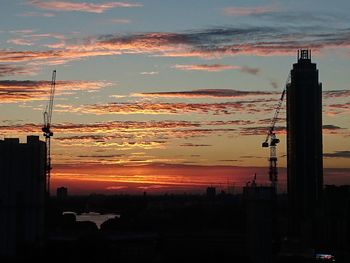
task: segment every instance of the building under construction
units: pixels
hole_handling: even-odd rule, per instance
[[[46,147],[45,142],[39,140],[39,136],[27,136],[27,143],[20,143],[18,138],[6,138],[0,141],[0,240],[0,257],[11,257],[21,255],[24,250],[39,248],[43,245],[45,234],[44,228],[46,185]]]
[[[293,232],[300,233],[303,222],[309,221],[322,196],[323,180],[323,164],[322,159],[323,155],[322,144],[322,86],[318,78],[318,70],[315,63],[311,62],[311,50],[300,50],[298,53],[298,61],[294,64],[291,73],[291,82],[287,89],[287,159],[288,181],[288,196],[292,220],[290,221],[295,222]]]

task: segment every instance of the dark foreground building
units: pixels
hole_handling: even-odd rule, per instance
[[[33,250],[42,246],[44,241],[45,193],[46,180],[45,175],[46,149],[45,143],[39,140],[39,136],[27,136],[27,143],[20,143],[18,138],[7,138],[0,141],[0,242],[0,257],[11,257],[20,255],[25,250]]]
[[[251,263],[268,263],[272,262],[273,218],[273,210],[275,202],[274,203],[276,197],[275,188],[268,186],[257,186],[254,180],[253,183],[243,188],[243,195],[246,212],[246,251]]]
[[[288,180],[288,196],[292,222],[294,222],[291,230],[295,233],[302,232],[303,224],[308,221],[313,215],[322,195],[323,180],[322,143],[322,86],[319,82],[316,64],[311,62],[311,50],[300,50],[298,53],[298,61],[293,66],[291,73],[291,82],[287,89],[287,158]]]
[[[57,190],[56,195],[57,199],[62,200],[66,200],[68,196],[68,189],[65,187],[61,187],[57,188]]]

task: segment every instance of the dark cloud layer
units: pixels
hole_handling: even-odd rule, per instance
[[[21,81],[15,80],[0,80],[0,103],[8,103],[24,101],[29,101],[45,99],[48,97],[51,81],[37,80],[39,81],[25,80]],[[81,90],[88,91],[96,91],[102,88],[110,85],[111,84],[106,82],[100,81],[56,81],[56,94],[59,95],[66,94],[70,94],[73,92]]]
[[[152,32],[128,34],[116,34],[93,36],[82,38],[60,40],[57,44],[57,48],[39,51],[29,50],[20,51],[16,50],[0,50],[0,62],[12,62],[31,61],[60,64],[70,61],[88,57],[130,54],[146,54],[158,56],[179,57],[199,57],[214,58],[226,56],[247,55],[263,56],[278,55],[294,55],[296,49],[307,47],[316,52],[324,48],[348,48],[350,43],[350,28],[329,28],[323,25],[298,27],[282,26],[265,26],[221,27],[180,32]],[[258,72],[249,67],[241,68],[243,72],[254,74]]]
[[[329,158],[350,158],[350,151],[335,151],[337,152],[329,153],[324,153],[323,156]]]
[[[214,72],[218,72],[226,70],[237,70],[247,74],[256,75],[258,74],[260,70],[259,68],[255,68],[244,66],[227,65],[223,64],[189,64],[181,65],[178,64],[173,67],[180,70],[189,71],[199,71]]]
[[[35,69],[31,68],[32,67],[19,66],[8,64],[0,64],[0,77],[3,77],[17,75],[31,75],[35,73]]]
[[[335,90],[331,91],[323,91],[324,97],[327,98],[337,98],[346,97],[350,97],[350,90]]]
[[[208,147],[213,145],[206,144],[202,144],[188,143],[184,143],[179,145],[182,147]]]
[[[323,127],[322,125],[323,129],[330,130],[336,130],[343,129],[341,127],[334,125],[323,125]]]
[[[163,92],[152,92],[135,94],[140,96],[159,97],[185,97],[194,98],[217,97],[234,98],[248,96],[258,96],[275,94],[271,92],[257,91],[247,91],[228,89],[198,89],[200,90],[185,91]]]

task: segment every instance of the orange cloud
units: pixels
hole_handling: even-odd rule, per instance
[[[241,112],[248,113],[254,113],[266,111],[270,112],[272,108],[259,108],[255,105],[253,101],[238,101],[236,102],[210,103],[173,103],[153,102],[117,103],[97,104],[85,105],[77,107],[72,107],[61,110],[68,112],[76,112],[88,114],[102,115],[111,114],[181,114],[194,113],[201,114],[224,115],[229,115]],[[261,102],[265,103],[265,100],[257,100],[255,103]]]
[[[162,130],[182,129],[183,128],[193,128],[200,127],[202,124],[199,122],[183,121],[112,121],[110,122],[86,123],[62,123],[60,124],[54,123],[52,127],[55,131],[55,133],[68,134],[80,134],[93,133],[102,134],[100,133],[109,134],[114,134],[114,136],[121,136],[125,139],[128,135],[122,136],[127,131],[134,132],[147,132],[147,133],[152,131],[156,132]],[[3,134],[11,134],[15,133],[19,134],[34,133],[41,132],[41,124],[35,124],[29,123],[27,124],[16,124],[6,125],[0,126],[0,132]],[[230,125],[233,123],[229,123],[226,125]],[[206,121],[204,124],[207,125]]]
[[[328,115],[332,116],[342,114],[346,114],[350,112],[350,102],[345,102],[347,103],[340,103],[327,105],[323,108],[325,108],[325,113]]]
[[[323,91],[323,94],[326,99],[333,98],[345,98],[350,97],[350,90],[334,90],[330,91]]]
[[[140,149],[154,149],[165,148],[170,141],[174,141],[191,138],[196,138],[216,135],[227,136],[239,134],[240,127],[252,124],[248,121],[205,121],[201,122],[197,121],[152,121],[144,122],[120,121],[99,123],[77,124],[71,123],[55,124],[51,127],[55,135],[53,142],[56,146],[57,152],[53,154],[59,153],[64,148],[70,147],[72,149],[78,147],[93,150],[100,150],[104,148],[121,150]],[[41,124],[29,124],[8,124],[0,126],[0,134],[7,136],[15,134],[19,135],[34,134],[41,134]],[[61,163],[65,156],[58,156],[56,160]],[[116,162],[116,160],[104,160],[104,162]],[[203,143],[194,143],[193,145],[203,145]],[[118,161],[122,162],[129,161],[124,159]],[[148,160],[140,160],[140,162],[148,162]],[[68,162],[73,161],[70,156]],[[191,146],[184,143],[183,146]],[[83,155],[79,151],[78,156]]]
[[[0,80],[0,103],[14,103],[18,102],[40,100],[47,99],[51,83],[50,81],[32,81],[28,80],[24,81],[8,80]],[[104,82],[100,81],[57,81],[56,84],[57,95],[70,94],[73,92],[81,90],[90,92],[98,90],[111,85],[111,83]]]
[[[124,136],[128,138],[123,138],[123,136],[114,135],[110,136],[96,135],[85,135],[81,136],[59,137],[54,139],[62,146],[75,147],[79,146],[80,147],[118,147],[119,150],[125,150],[137,148],[147,149],[164,148],[164,141],[156,141],[148,139],[149,135],[145,138],[141,137],[142,138],[136,138],[136,136]],[[123,140],[117,140],[121,138]]]
[[[266,135],[268,132],[268,127],[266,126],[257,126],[255,127],[244,127],[240,129],[240,133],[243,135]],[[274,130],[276,134],[286,134],[285,127],[281,126],[275,126],[275,128]]]
[[[29,3],[41,9],[51,10],[58,11],[76,11],[83,12],[98,13],[102,13],[110,9],[115,8],[124,7],[122,8],[138,7],[142,7],[142,4],[129,3],[125,2],[110,2],[95,4],[83,2],[77,3],[78,2],[60,1],[51,1],[33,0],[29,0]]]
[[[46,64],[52,65],[63,64],[69,61],[74,60],[81,59],[87,57],[101,56],[112,55],[120,55],[121,52],[114,50],[94,50],[88,51],[64,49],[66,50],[59,50],[37,51],[20,51],[0,50],[0,62],[29,62],[39,64]]]
[[[238,131],[243,135],[266,135],[268,131],[268,126],[257,126],[255,127],[241,127]],[[332,125],[323,125],[323,134],[326,135],[330,135],[334,134],[346,136],[349,136],[349,131],[338,126]],[[286,134],[286,127],[284,126],[276,126],[275,129],[276,134]]]

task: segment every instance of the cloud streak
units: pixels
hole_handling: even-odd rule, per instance
[[[257,126],[253,127],[252,126],[248,127],[240,127],[239,131],[241,135],[266,135],[268,131],[268,127],[266,126]],[[338,135],[349,136],[349,132],[347,130],[334,125],[323,125],[323,134],[326,135],[332,135],[336,134]],[[274,132],[275,130],[276,134],[286,134],[286,127],[284,126],[275,126]]]
[[[209,147],[213,145],[206,144],[202,144],[188,143],[184,143],[179,145],[182,147]]]
[[[131,23],[131,20],[129,19],[111,19],[107,20],[108,23],[115,24],[127,24]]]
[[[0,50],[0,62],[29,62],[39,64],[44,64],[55,65],[67,63],[69,61],[76,60],[88,57],[118,55],[122,53],[116,50],[92,50],[88,51],[80,50],[65,49],[63,50],[57,50],[35,51],[20,51]]]
[[[95,104],[85,105],[78,107],[68,107],[61,111],[71,112],[75,112],[98,115],[113,114],[167,114],[171,115],[186,114],[201,114],[224,115],[229,115],[243,112],[249,114],[268,112],[272,111],[270,107],[259,108],[254,103],[254,101],[239,101],[235,102],[211,103],[183,103],[147,102],[117,103]],[[262,102],[266,102],[266,100],[257,100],[255,103]]]
[[[148,72],[142,72],[139,74],[144,75],[157,75],[160,73],[157,71],[150,71]]]
[[[64,163],[70,163],[82,158],[84,163],[116,163],[137,162],[142,163],[155,162],[156,158],[132,158],[118,151],[126,151],[134,149],[152,150],[153,149],[165,149],[172,145],[177,145],[180,147],[190,147],[194,148],[203,147],[216,147],[212,144],[207,144],[208,140],[198,140],[215,136],[236,137],[241,135],[250,136],[264,136],[267,132],[267,126],[256,126],[255,121],[239,120],[231,120],[229,121],[116,121],[92,123],[67,123],[55,124],[51,127],[55,134],[54,141],[56,152],[66,152],[68,148],[71,149],[71,157],[67,157],[57,156],[56,161]],[[41,134],[41,124],[11,124],[4,123],[4,125],[0,125],[0,134],[7,136],[15,134],[23,136],[29,133],[34,134]],[[324,134],[345,134],[346,130],[334,125],[324,125]],[[280,137],[285,135],[285,126],[277,126],[276,130]],[[85,150],[76,152],[76,147],[80,147]],[[83,153],[89,148],[89,154]],[[196,139],[196,141],[189,142],[191,139]],[[118,152],[114,152],[117,147]]]
[[[182,121],[112,121],[110,122],[84,123],[69,123],[53,124],[53,128],[57,133],[68,134],[79,134],[83,133],[85,134],[94,133],[115,134],[121,132],[123,133],[127,131],[134,132],[141,132],[143,131],[148,132],[162,130],[178,129],[189,128],[196,128],[204,125],[200,122]],[[20,124],[4,125],[0,126],[1,133],[6,134],[16,133],[23,134],[32,132],[33,133],[41,131],[41,125],[28,123],[29,124]],[[231,126],[231,123],[226,124]]]
[[[62,40],[55,45],[50,45],[52,49],[39,51],[27,50],[23,51],[9,50],[0,50],[0,62],[12,62],[35,61],[43,63],[65,63],[74,60],[98,56],[109,56],[131,54],[144,54],[152,56],[183,57],[217,58],[241,55],[269,56],[276,55],[294,55],[296,49],[307,46],[315,52],[319,51],[324,48],[343,48],[348,49],[350,45],[350,29],[345,28],[341,29],[328,28],[320,26],[303,26],[296,28],[278,26],[262,27],[247,26],[243,27],[225,27],[183,32],[157,32],[130,34],[103,35],[72,39]],[[250,74],[258,74],[257,69],[242,66],[241,71]],[[215,68],[208,66],[206,70]]]
[[[118,147],[119,150],[127,150],[136,148],[147,149],[155,149],[164,148],[165,141],[157,140],[152,140],[145,138],[138,138],[137,141],[135,137],[134,139],[126,138],[129,140],[121,140],[120,136],[116,136],[90,135],[76,135],[78,136],[62,137],[54,139],[59,142],[61,146],[76,147],[89,147],[87,148],[96,147]]]
[[[185,71],[199,71],[214,72],[218,72],[228,70],[237,70],[246,73],[250,74],[255,75],[259,72],[259,68],[252,68],[244,66],[245,67],[238,66],[219,64],[198,64],[184,65],[178,64],[172,67],[174,68]]]
[[[323,156],[329,158],[350,158],[350,151],[335,151],[337,152],[329,153],[324,153]]]
[[[224,14],[231,16],[246,16],[253,15],[270,13],[275,12],[280,10],[278,7],[274,6],[261,6],[257,7],[228,7],[224,9]]]
[[[3,77],[15,75],[35,75],[37,70],[35,67],[23,66],[19,66],[8,64],[0,64],[0,77]]]
[[[19,14],[16,16],[25,17],[53,17],[56,15],[52,13],[48,13],[34,12],[25,12],[20,14]]]
[[[26,46],[32,46],[34,43],[28,40],[21,38],[14,38],[10,39],[6,42],[8,43],[17,45]]]
[[[121,150],[125,150],[137,148],[147,149],[164,148],[167,142],[181,140],[191,138],[197,138],[215,135],[221,135],[219,136],[238,134],[240,127],[251,124],[250,122],[239,120],[234,121],[221,122],[205,121],[116,121],[96,123],[67,123],[55,124],[51,127],[55,134],[55,138],[54,143],[62,147],[82,147],[86,148],[97,147],[101,147],[105,148],[112,147],[113,150],[116,147]],[[0,125],[0,134],[6,136],[16,134],[20,135],[33,134],[41,134],[41,124],[26,123],[28,124],[12,124]],[[184,147],[199,147],[210,146],[209,144],[197,143],[188,143],[183,141],[179,143]],[[82,155],[80,151],[78,155]]]
[[[343,128],[340,127],[335,125],[331,125],[327,124],[329,125],[323,125],[322,128],[326,130],[338,130]]]
[[[333,90],[331,91],[323,91],[323,93],[324,97],[328,99],[331,98],[343,98],[350,97],[350,90]]]
[[[40,100],[47,99],[51,83],[50,81],[32,81],[28,80],[24,81],[10,80],[0,80],[0,103],[12,103],[28,101]],[[90,92],[99,90],[103,88],[111,85],[111,83],[99,81],[57,81],[56,84],[57,95],[71,94],[77,91],[85,91]]]
[[[338,103],[334,104],[326,105],[325,110],[326,114],[332,116],[342,114],[346,114],[350,112],[350,102],[346,102],[344,103]]]
[[[154,97],[181,98],[236,98],[250,96],[266,96],[275,94],[271,92],[255,91],[247,91],[228,89],[198,89],[200,90],[185,91],[163,92],[156,92],[140,93],[136,93],[132,96],[145,97]]]
[[[102,13],[110,9],[115,8],[125,8],[138,7],[142,7],[142,4],[122,2],[108,2],[95,4],[91,3],[81,2],[57,1],[51,1],[33,0],[29,0],[29,3],[34,6],[41,9],[57,11],[76,11],[81,12],[98,13]]]

